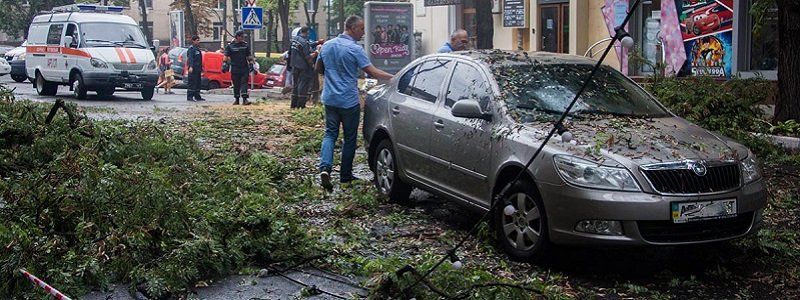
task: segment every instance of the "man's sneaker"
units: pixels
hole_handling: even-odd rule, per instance
[[[240,103],[238,98],[236,99],[235,100],[233,104],[234,105],[239,105]]]
[[[191,99],[187,99],[187,101],[194,102],[196,102],[196,100],[189,98]]]
[[[327,190],[332,190],[333,186],[331,182],[331,176],[329,171],[325,170],[323,170],[320,174],[321,186]]]

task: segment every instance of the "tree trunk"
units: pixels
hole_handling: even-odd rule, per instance
[[[779,44],[778,79],[778,95],[775,110],[775,121],[800,120],[800,54],[800,38],[800,1],[794,0],[777,0],[778,16],[778,40]]]
[[[142,20],[142,25],[144,29],[144,33],[147,43],[148,41],[149,44],[152,39],[152,32],[148,22],[148,17],[146,5],[146,1],[144,0],[139,0],[140,7]]]
[[[476,12],[476,24],[488,24],[485,26],[477,26],[476,39],[477,37],[476,48],[479,49],[493,49],[493,31],[492,4],[492,0],[475,0]]]
[[[267,11],[267,25],[266,23],[267,36],[266,47],[267,55],[269,58],[269,55],[272,51],[273,37],[272,33],[273,21],[273,14],[271,9]]]
[[[184,12],[186,27],[188,30],[188,34],[193,36],[194,35],[198,35],[198,27],[194,17],[193,11],[191,5],[191,0],[183,0],[184,5]]]
[[[282,50],[287,50],[291,45],[291,33],[292,29],[290,27],[289,20],[290,4],[290,0],[278,0],[278,4],[279,16],[281,24],[283,31]]]

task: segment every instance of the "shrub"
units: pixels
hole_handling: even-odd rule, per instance
[[[271,68],[273,64],[280,62],[281,62],[281,59],[277,58],[265,57],[256,57],[256,61],[258,62],[260,68],[259,72],[264,73],[265,73]]]
[[[151,296],[180,296],[198,280],[226,275],[249,263],[282,260],[300,255],[312,246],[307,235],[300,227],[298,219],[285,205],[279,184],[288,170],[272,156],[260,153],[238,156],[219,155],[200,149],[191,136],[169,134],[150,122],[128,123],[110,121],[92,124],[79,113],[71,120],[58,113],[49,125],[45,121],[48,108],[44,105],[2,97],[0,104],[0,242],[0,298],[28,297],[41,294],[19,275],[19,268],[24,268],[70,295],[81,296],[89,287],[104,286],[112,282],[130,282],[142,288]],[[66,110],[75,111],[75,106],[68,105]]]

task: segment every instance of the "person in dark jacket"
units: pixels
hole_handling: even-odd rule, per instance
[[[203,71],[203,53],[200,49],[200,37],[195,35],[196,36],[192,36],[192,45],[186,52],[186,65],[188,68],[189,80],[187,89],[186,90],[186,101],[206,101],[200,95],[200,78]]]
[[[188,49],[186,54],[187,56],[188,78],[187,97],[187,101],[206,101],[200,96],[201,81],[201,77],[203,65],[202,58],[202,52],[199,47],[200,39],[196,34],[191,39],[192,45]]]
[[[314,79],[316,75],[313,66],[317,56],[317,52],[314,48],[316,43],[312,44],[308,42],[309,28],[304,26],[300,30],[297,36],[293,38],[290,51],[290,61],[294,85],[291,103],[291,108],[305,108],[311,91]]]
[[[226,66],[225,68],[230,68],[231,76],[233,84],[233,91],[235,100],[233,105],[240,105],[240,97],[242,100],[242,105],[248,105],[252,103],[248,101],[248,85],[249,73],[251,72],[254,61],[249,44],[244,40],[245,34],[244,30],[240,30],[235,33],[235,40],[226,46],[224,59]]]

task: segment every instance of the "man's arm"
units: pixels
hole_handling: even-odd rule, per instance
[[[375,78],[379,80],[386,81],[393,79],[393,75],[377,68],[373,65],[370,65],[364,68],[363,67],[363,71],[369,75],[371,77]]]

